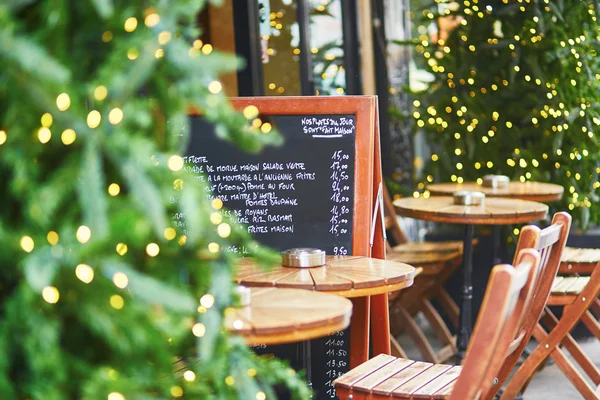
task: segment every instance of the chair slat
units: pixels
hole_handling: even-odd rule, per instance
[[[435,364],[417,361],[408,367],[399,372],[380,384],[372,388],[372,393],[381,395],[385,395],[389,396],[392,391],[398,387],[422,373],[433,366]]]
[[[447,399],[450,395],[454,389],[456,382],[456,378],[455,380],[451,382],[447,385],[434,394],[433,398],[436,399]]]
[[[371,374],[367,376],[353,385],[353,389],[360,391],[367,392],[390,377],[400,372],[414,363],[414,361],[400,358],[380,368]]]
[[[555,294],[563,293],[566,294],[569,287],[576,281],[577,277],[564,277],[562,281],[555,287],[552,289],[552,293]]]
[[[350,388],[357,382],[384,366],[392,362],[396,359],[395,357],[383,354],[381,354],[373,358],[358,366],[342,376],[336,379],[333,383],[336,385],[343,387]]]
[[[552,289],[553,292],[557,286],[561,283],[564,278],[565,277],[560,276],[556,276],[553,282]]]
[[[463,368],[459,366],[455,366],[448,369],[440,375],[435,379],[427,384],[423,386],[412,394],[413,399],[427,399],[431,398],[439,391],[445,387],[452,382],[456,380],[460,373]]]
[[[437,364],[424,371],[420,374],[394,390],[392,395],[395,397],[403,397],[410,398],[412,394],[424,386],[433,381],[442,374],[453,367],[451,365]]]
[[[584,248],[580,248],[566,247],[561,258],[561,262],[587,263],[597,263],[600,259],[600,249]]]
[[[551,246],[555,243],[559,241],[561,235],[562,229],[561,225],[552,225],[540,232],[540,236],[538,244],[538,249],[543,249]]]

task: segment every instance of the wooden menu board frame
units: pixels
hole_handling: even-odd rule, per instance
[[[354,174],[354,199],[353,222],[352,255],[371,256],[370,236],[371,232],[372,204],[374,163],[375,135],[368,133],[375,131],[376,96],[286,96],[284,97],[246,97],[230,98],[231,103],[235,109],[241,111],[248,106],[257,106],[259,114],[270,115],[311,115],[352,114],[356,116],[355,167]]]
[[[352,238],[352,248],[351,255],[385,259],[385,244],[382,208],[382,190],[381,152],[379,136],[377,96],[307,96],[301,97],[288,96],[284,97],[246,97],[229,99],[233,107],[240,112],[250,105],[258,108],[259,116],[288,116],[351,115],[355,116],[354,171]],[[353,308],[350,330],[350,369],[368,360],[370,343],[372,342],[372,356],[383,353],[390,354],[388,298],[387,293],[369,296],[352,298]],[[200,114],[195,110],[191,110],[190,115]]]

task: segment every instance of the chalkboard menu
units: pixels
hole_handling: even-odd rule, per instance
[[[192,138],[185,162],[187,170],[198,173],[198,179],[207,179],[211,187],[211,197],[220,198],[234,220],[245,225],[247,229],[261,244],[280,250],[296,247],[314,247],[323,249],[328,254],[352,254],[353,207],[354,201],[354,150],[356,126],[354,115],[337,115],[303,116],[278,115],[268,117],[269,122],[285,136],[284,146],[266,148],[258,154],[251,154],[239,151],[231,144],[216,138],[213,131],[201,117],[196,116],[191,119]]]
[[[269,147],[256,154],[242,152],[233,145],[216,137],[213,126],[199,115],[190,116],[192,135],[185,159],[185,168],[210,185],[209,197],[222,199],[225,209],[233,219],[244,225],[259,243],[280,250],[298,247],[313,247],[325,250],[328,255],[368,255],[371,229],[373,156],[372,114],[374,106],[373,97],[301,98],[234,98],[233,103],[240,110],[249,105],[257,105],[262,122],[269,122],[284,137],[284,145],[277,147]],[[350,369],[350,328],[330,336],[310,341],[310,350],[312,383],[316,399],[337,399],[332,381]],[[307,355],[302,353],[307,349],[297,344],[274,346],[255,346],[254,350],[260,354],[274,353],[277,357],[289,360],[295,369],[304,369]],[[226,250],[246,255],[248,249],[231,248]]]

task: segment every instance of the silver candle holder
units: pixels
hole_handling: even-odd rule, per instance
[[[326,256],[325,251],[314,248],[294,248],[284,251],[282,254],[282,264],[284,267],[303,268],[307,268],[323,266],[325,264]]]
[[[510,180],[508,176],[502,175],[485,175],[483,178],[482,186],[491,188],[496,189],[504,189],[508,188]]]
[[[453,201],[455,205],[483,205],[485,198],[485,194],[481,192],[471,191],[462,191],[453,193]]]

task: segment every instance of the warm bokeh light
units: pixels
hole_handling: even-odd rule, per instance
[[[83,282],[87,284],[89,284],[94,278],[94,271],[89,265],[85,264],[78,264],[75,270],[76,277]]]

